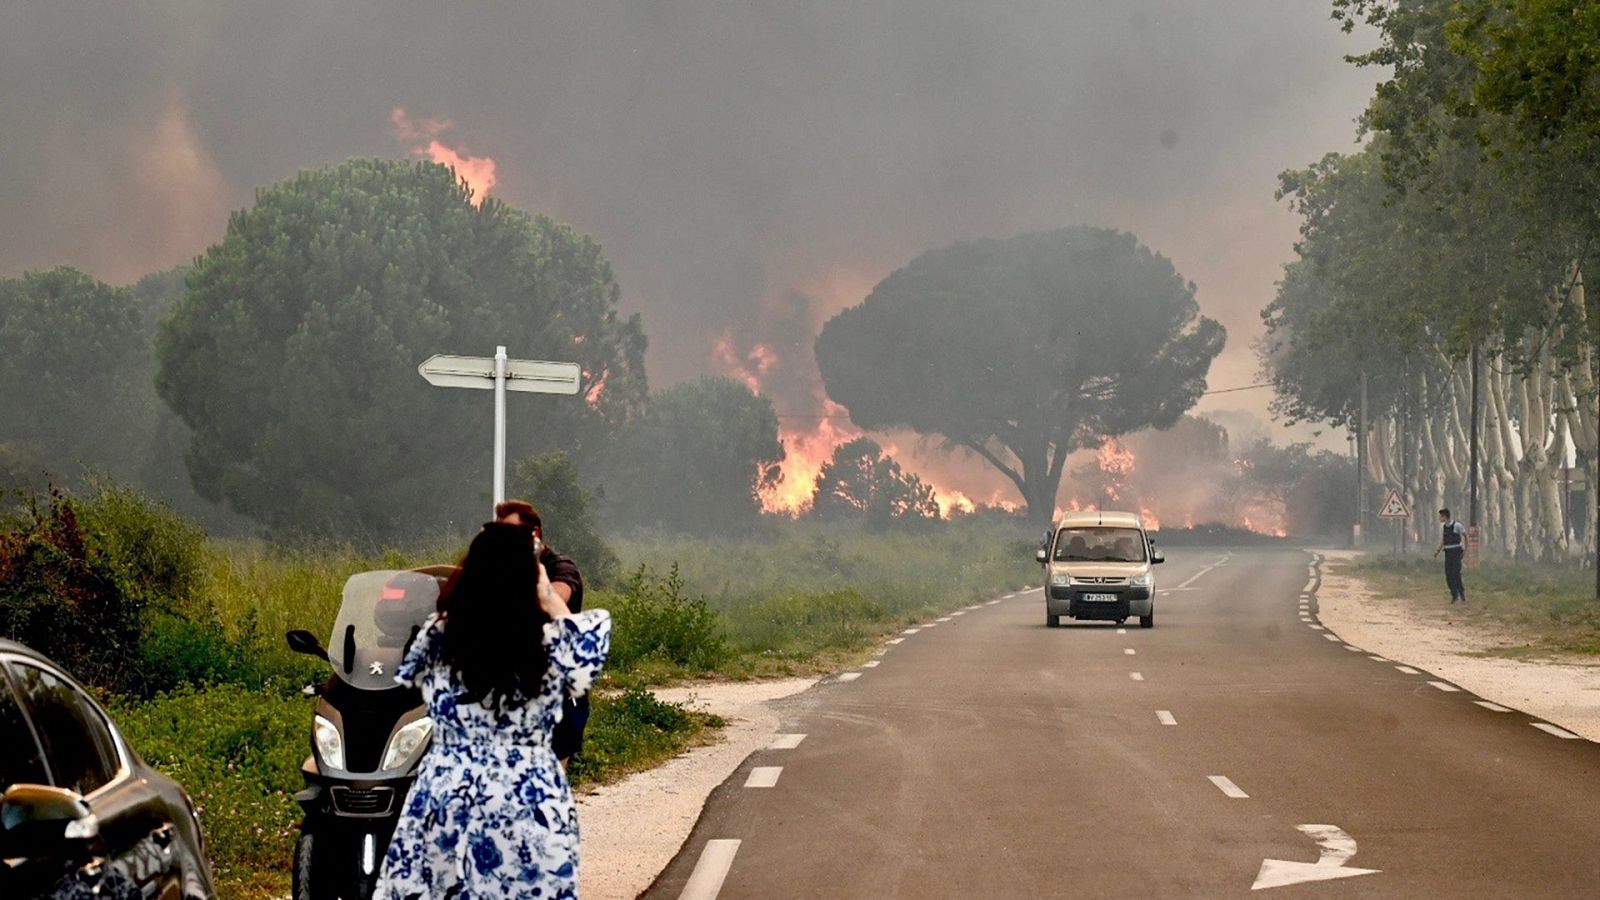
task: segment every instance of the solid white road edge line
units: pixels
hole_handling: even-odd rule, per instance
[[[1403,674],[1412,675],[1420,674],[1419,670],[1408,666],[1398,665],[1394,668]]]
[[[1579,739],[1581,736],[1551,724],[1542,722],[1532,722],[1532,726],[1540,730],[1557,737],[1565,739]]]
[[[860,678],[862,673],[858,672],[846,672],[840,674],[837,680],[841,682],[848,682]]]
[[[680,900],[715,900],[727,875],[741,842],[737,839],[716,839],[707,841],[693,871],[680,896]]]
[[[1157,710],[1156,713],[1158,720],[1162,725],[1175,726],[1177,723],[1175,718],[1171,712],[1166,710]]]
[[[1226,797],[1237,799],[1247,799],[1249,795],[1242,790],[1226,776],[1212,775],[1207,777]]]
[[[1460,692],[1459,688],[1451,684],[1441,681],[1428,681],[1429,685],[1443,692]]]
[[[775,735],[768,748],[774,750],[784,750],[797,748],[807,735],[803,733],[788,733]]]
[[[1479,700],[1474,702],[1481,707],[1494,712],[1501,713],[1512,712],[1509,708],[1500,705],[1489,701]]]
[[[1176,586],[1179,589],[1186,589],[1189,585],[1227,560],[1228,555],[1225,555],[1210,565],[1203,568],[1188,579]]]
[[[778,781],[783,768],[779,766],[768,766],[766,767],[754,767],[751,771],[744,786],[748,788],[769,788],[775,786]]]

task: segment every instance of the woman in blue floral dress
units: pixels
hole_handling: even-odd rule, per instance
[[[433,743],[421,765],[385,859],[375,900],[529,898],[552,900],[578,897],[579,833],[574,804],[564,772],[551,749],[551,731],[561,715],[563,698],[585,693],[603,665],[610,643],[610,619],[603,609],[572,614],[554,592],[534,553],[529,530],[492,522],[473,541],[457,575],[446,588],[437,613],[419,633],[396,675],[397,682],[418,687],[434,722]]]

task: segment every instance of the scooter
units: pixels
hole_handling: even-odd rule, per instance
[[[294,796],[304,811],[292,869],[293,900],[370,900],[379,870],[421,760],[431,742],[433,726],[418,691],[395,683],[395,671],[425,620],[436,608],[442,585],[455,570],[452,566],[432,566],[413,570],[363,572],[346,581],[328,649],[310,631],[294,630],[285,635],[290,649],[328,661],[333,671],[324,685],[307,685],[306,693],[317,697],[310,752],[301,769],[306,787]]]

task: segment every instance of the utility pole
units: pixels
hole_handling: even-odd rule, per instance
[[[1469,522],[1464,561],[1475,567],[1478,563],[1481,550],[1481,534],[1478,523],[1479,507],[1480,403],[1480,350],[1478,344],[1474,342],[1471,359],[1471,390],[1469,474]]]
[[[1353,543],[1356,548],[1363,546],[1363,529],[1367,514],[1367,491],[1366,487],[1367,465],[1367,438],[1368,432],[1367,409],[1367,373],[1363,370],[1360,377],[1360,398],[1359,421],[1357,439],[1357,488],[1356,521],[1353,531]]]

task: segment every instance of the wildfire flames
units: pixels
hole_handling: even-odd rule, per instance
[[[397,140],[408,145],[413,156],[425,158],[450,167],[471,191],[473,204],[480,205],[497,181],[495,160],[487,156],[475,157],[467,153],[464,148],[457,149],[442,142],[440,136],[454,127],[450,120],[423,119],[419,122],[413,120],[404,108],[397,106],[390,113],[390,123]]]

